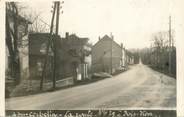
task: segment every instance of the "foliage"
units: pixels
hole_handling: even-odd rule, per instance
[[[173,43],[174,43],[172,38],[171,43],[169,43],[169,40],[167,32],[160,32],[155,34],[154,33],[152,40],[151,47],[149,48],[145,48],[141,50],[141,59],[143,63],[149,65],[154,68],[160,71],[164,72],[169,73],[169,66],[171,66],[171,74],[175,76],[176,76],[176,49]],[[169,56],[171,56],[171,64],[169,61]]]

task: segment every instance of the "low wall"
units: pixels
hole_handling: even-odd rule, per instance
[[[61,80],[57,80],[56,83],[56,87],[62,87],[69,86],[74,84],[73,77],[69,77]],[[46,82],[48,83],[44,83],[44,87],[49,88],[53,87],[52,86],[52,83],[54,82]]]

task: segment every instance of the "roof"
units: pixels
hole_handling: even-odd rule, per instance
[[[106,35],[101,39],[113,39],[111,38],[107,35]]]
[[[72,35],[68,35],[68,37],[62,38],[62,42],[64,43],[71,42],[72,43],[73,42],[77,42],[83,45],[84,45],[88,44],[89,38],[83,37],[79,37],[75,34],[70,34]]]
[[[50,34],[48,33],[32,33],[30,34],[29,35],[29,54],[34,55],[42,55],[44,50],[46,49],[48,39],[49,39]],[[74,34],[70,35],[69,34],[68,38],[61,38],[60,36],[54,35],[53,39],[54,38],[57,39],[57,43],[56,43],[57,45],[56,46],[61,49],[58,49],[58,50],[72,47],[76,47],[86,45],[88,44],[88,40],[90,39],[86,38],[80,38]]]
[[[48,33],[32,33],[30,34],[29,35],[29,54],[34,55],[41,55],[44,53],[42,52],[46,50],[47,42],[49,38],[50,34]],[[60,36],[54,35],[54,38],[57,38],[57,41],[60,41]],[[59,42],[56,44],[60,44],[60,42]]]
[[[93,45],[94,48],[98,43],[99,43],[104,40],[110,40],[115,44],[121,48],[121,46],[117,43],[110,37],[108,35],[104,35],[98,42]]]

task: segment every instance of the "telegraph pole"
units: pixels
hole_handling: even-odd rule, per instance
[[[58,35],[59,27],[59,21],[60,9],[60,2],[58,0],[56,3],[57,10],[56,19],[56,35]]]
[[[51,46],[52,40],[53,26],[55,15],[56,7],[55,3],[54,5],[53,12],[51,21],[50,32],[49,36],[50,34],[50,36],[47,42],[47,46],[46,51],[45,59],[43,67],[41,79],[40,84],[40,90],[42,90],[43,86],[43,81],[45,77],[46,73],[45,72],[47,64],[49,51],[49,47]]]
[[[111,67],[111,75],[113,72],[113,64],[112,66],[113,63],[112,58],[113,46],[112,48],[113,36],[111,32],[111,65],[110,63]]]
[[[57,64],[57,51],[56,53],[57,49],[56,45],[57,41],[57,37],[53,39],[53,55],[54,53],[53,58],[53,91],[56,87],[56,76],[57,72],[56,74]],[[59,26],[59,21],[60,7],[60,2],[58,1],[55,2],[56,6],[56,36],[58,36]]]
[[[171,74],[171,71],[172,67],[171,69],[172,65],[171,67],[172,59],[172,48],[171,43],[172,45],[171,39],[172,41],[171,37],[172,39],[171,30],[171,16],[169,16],[169,74]]]
[[[57,2],[54,2],[54,6],[53,11],[51,22],[49,38],[47,44],[46,52],[46,56],[43,67],[42,75],[40,85],[40,90],[42,90],[43,86],[43,80],[45,76],[46,73],[45,72],[47,64],[49,51],[49,47],[52,48],[53,54],[53,78],[52,76],[53,80],[53,91],[56,87],[56,70],[57,66],[56,68],[57,62],[56,51],[57,47],[56,49],[56,44],[57,42],[56,41],[57,37],[53,39],[54,30],[53,32],[54,26],[54,20],[56,16],[56,28],[55,32],[56,36],[58,36],[59,28],[59,21],[60,7],[60,3],[59,1],[55,1]],[[61,2],[63,3],[65,2],[63,1]]]

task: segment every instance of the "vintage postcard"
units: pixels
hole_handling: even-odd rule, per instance
[[[182,90],[183,77],[182,73],[183,60],[181,32],[184,28],[181,22],[183,18],[180,5],[183,1],[167,0],[60,0],[56,1],[42,0],[36,0],[22,1],[1,1],[2,23],[1,30],[2,34],[1,39],[3,43],[1,44],[3,61],[2,62],[2,83],[3,91],[2,106],[3,116],[10,117],[178,117],[183,117],[182,112],[183,107],[181,90]]]

